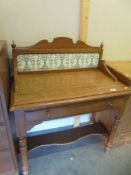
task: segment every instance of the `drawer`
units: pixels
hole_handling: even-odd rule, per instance
[[[8,138],[5,126],[0,126],[0,150],[3,150],[9,148]]]
[[[75,103],[73,104],[60,106],[44,109],[40,109],[32,111],[27,111],[25,112],[26,122],[26,126],[27,130],[34,126],[35,125],[39,124],[43,121],[46,120],[50,120],[52,119],[65,117],[79,115],[84,114],[91,113],[99,111],[104,111],[102,110],[108,109],[113,107],[116,108],[121,109],[121,106],[125,106],[124,105],[126,99],[123,97],[119,98],[113,98],[101,100],[94,101],[88,102]]]

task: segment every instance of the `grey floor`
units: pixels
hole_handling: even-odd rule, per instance
[[[59,146],[51,146],[38,148],[34,150],[29,153],[30,169],[30,175],[131,175],[131,143],[130,145],[126,145],[116,148],[113,149],[106,153],[104,151],[104,147],[101,140],[98,136],[88,136],[72,144],[65,145]]]

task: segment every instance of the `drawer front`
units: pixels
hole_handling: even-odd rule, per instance
[[[79,115],[84,114],[91,113],[95,112],[100,111],[114,107],[120,109],[120,104],[121,106],[124,102],[125,104],[125,98],[118,98],[114,99],[108,99],[96,101],[88,102],[76,103],[68,105],[64,105],[62,106],[45,109],[41,109],[32,111],[27,111],[25,112],[26,122],[26,126],[27,130],[28,130],[35,125],[39,124],[40,123],[45,120],[49,120],[52,119],[65,117]]]
[[[9,147],[8,138],[5,126],[0,126],[0,150],[8,149]]]
[[[2,110],[1,99],[0,100],[0,123],[4,122],[3,111]]]

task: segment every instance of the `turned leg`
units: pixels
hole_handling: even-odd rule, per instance
[[[23,175],[28,175],[29,171],[28,155],[27,148],[27,142],[26,137],[21,138],[19,139],[20,153],[22,165],[22,171]]]

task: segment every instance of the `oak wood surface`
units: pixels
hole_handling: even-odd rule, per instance
[[[8,104],[9,106],[9,100],[8,102],[9,96],[9,77],[8,79],[9,75],[9,61],[7,56],[7,52],[6,43],[5,41],[0,41],[0,81],[1,91],[4,91],[0,93],[2,94],[0,95],[4,98],[5,98],[7,106]],[[2,95],[3,93],[3,97]]]
[[[131,106],[130,108],[131,104],[131,98],[130,96],[129,103],[127,111],[127,114],[124,116],[123,121],[120,126],[119,128],[120,138],[122,141],[125,140],[126,140],[125,142],[129,141],[130,139],[131,141]],[[131,61],[109,61],[108,64],[110,66],[118,71],[127,77],[131,80]]]
[[[19,109],[27,108],[35,105],[33,105],[33,104],[40,106],[41,102],[43,106],[45,105],[46,106],[50,104],[50,102],[54,103],[55,105],[58,101],[60,103],[69,102],[74,99],[76,100],[74,101],[79,101],[85,98],[89,100],[94,99],[98,99],[102,97],[100,96],[114,96],[122,94],[127,94],[131,92],[131,90],[127,88],[124,87],[126,86],[118,81],[114,81],[99,70],[95,69],[94,70],[90,70],[65,72],[56,73],[40,74],[29,75],[19,75],[19,79],[17,81],[18,87],[18,91],[14,92],[12,88],[12,92],[13,98],[12,96],[11,110]],[[115,92],[111,92],[113,91],[113,88]]]

